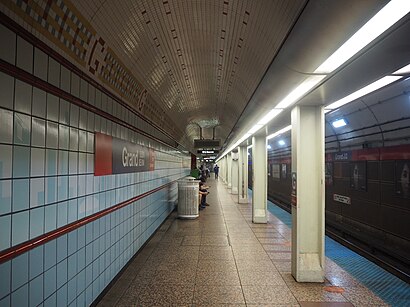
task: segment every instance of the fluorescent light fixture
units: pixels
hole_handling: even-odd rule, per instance
[[[280,146],[284,146],[286,144],[284,140],[279,140],[278,143]]]
[[[410,64],[406,65],[408,66],[405,66],[398,70],[393,73],[395,75],[400,75],[409,74],[410,72]]]
[[[310,76],[306,79],[290,93],[274,108],[279,109],[284,109],[298,101],[298,100],[315,86],[323,80],[326,76],[327,75],[313,75],[311,76]]]
[[[403,77],[399,76],[386,76],[368,85],[349,95],[325,107],[325,109],[335,109],[340,107],[359,98],[379,89]]]
[[[272,148],[272,147],[269,143],[267,146],[268,151],[269,150],[273,149]]]
[[[339,128],[347,125],[347,121],[346,123],[345,119],[341,118],[342,119],[338,119],[332,122],[332,126],[335,128]]]
[[[253,126],[248,132],[248,134],[252,135],[264,126],[260,124],[257,124]]]
[[[265,125],[278,115],[284,110],[282,109],[277,109],[275,108],[270,111],[260,120],[259,120],[257,124],[264,125]]]
[[[267,136],[267,140],[271,139],[290,130],[291,130],[292,126],[290,125],[288,126],[287,126],[281,129],[274,133]]]
[[[349,39],[315,70],[315,73],[330,73],[339,67],[389,28],[410,12],[410,1],[406,0],[392,0],[386,5]]]

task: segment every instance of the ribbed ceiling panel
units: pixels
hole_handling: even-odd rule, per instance
[[[199,130],[192,128],[192,122],[205,126],[219,124],[217,138],[225,139],[240,115],[304,6],[306,0],[173,0],[155,1],[151,0],[93,1],[73,0],[74,4],[90,22],[96,30],[106,41],[109,46],[155,99],[152,103],[163,109],[171,118],[175,124],[191,138],[197,138]]]

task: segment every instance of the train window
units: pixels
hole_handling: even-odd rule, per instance
[[[410,167],[410,160],[398,160],[400,161],[396,161],[395,174],[395,185],[396,195],[400,197],[410,199],[410,190],[409,186],[410,182],[410,177],[409,179],[410,173],[409,171]]]
[[[287,177],[287,165],[285,164],[281,164],[281,177],[282,179],[286,179]]]
[[[275,179],[280,179],[280,165],[278,164],[272,164],[272,177]]]
[[[368,190],[367,189],[366,170],[366,161],[354,161],[350,162],[350,187],[355,190],[364,191]]]
[[[333,184],[333,163],[331,162],[325,162],[325,185],[328,186],[332,186]]]

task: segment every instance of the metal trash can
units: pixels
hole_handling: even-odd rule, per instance
[[[177,211],[178,215],[178,218],[185,219],[196,219],[199,215],[199,181],[192,177],[187,177],[178,181],[178,207]]]

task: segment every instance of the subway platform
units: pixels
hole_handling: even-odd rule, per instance
[[[222,182],[209,180],[210,192],[207,200],[210,206],[200,212],[200,217],[195,220],[178,220],[175,212],[171,215],[126,268],[121,275],[98,303],[98,306],[215,306],[223,305],[246,306],[388,306],[388,304],[330,259],[326,257],[326,279],[324,283],[297,283],[290,273],[291,267],[291,231],[288,225],[270,212],[268,224],[252,224],[251,204],[237,204]]]

